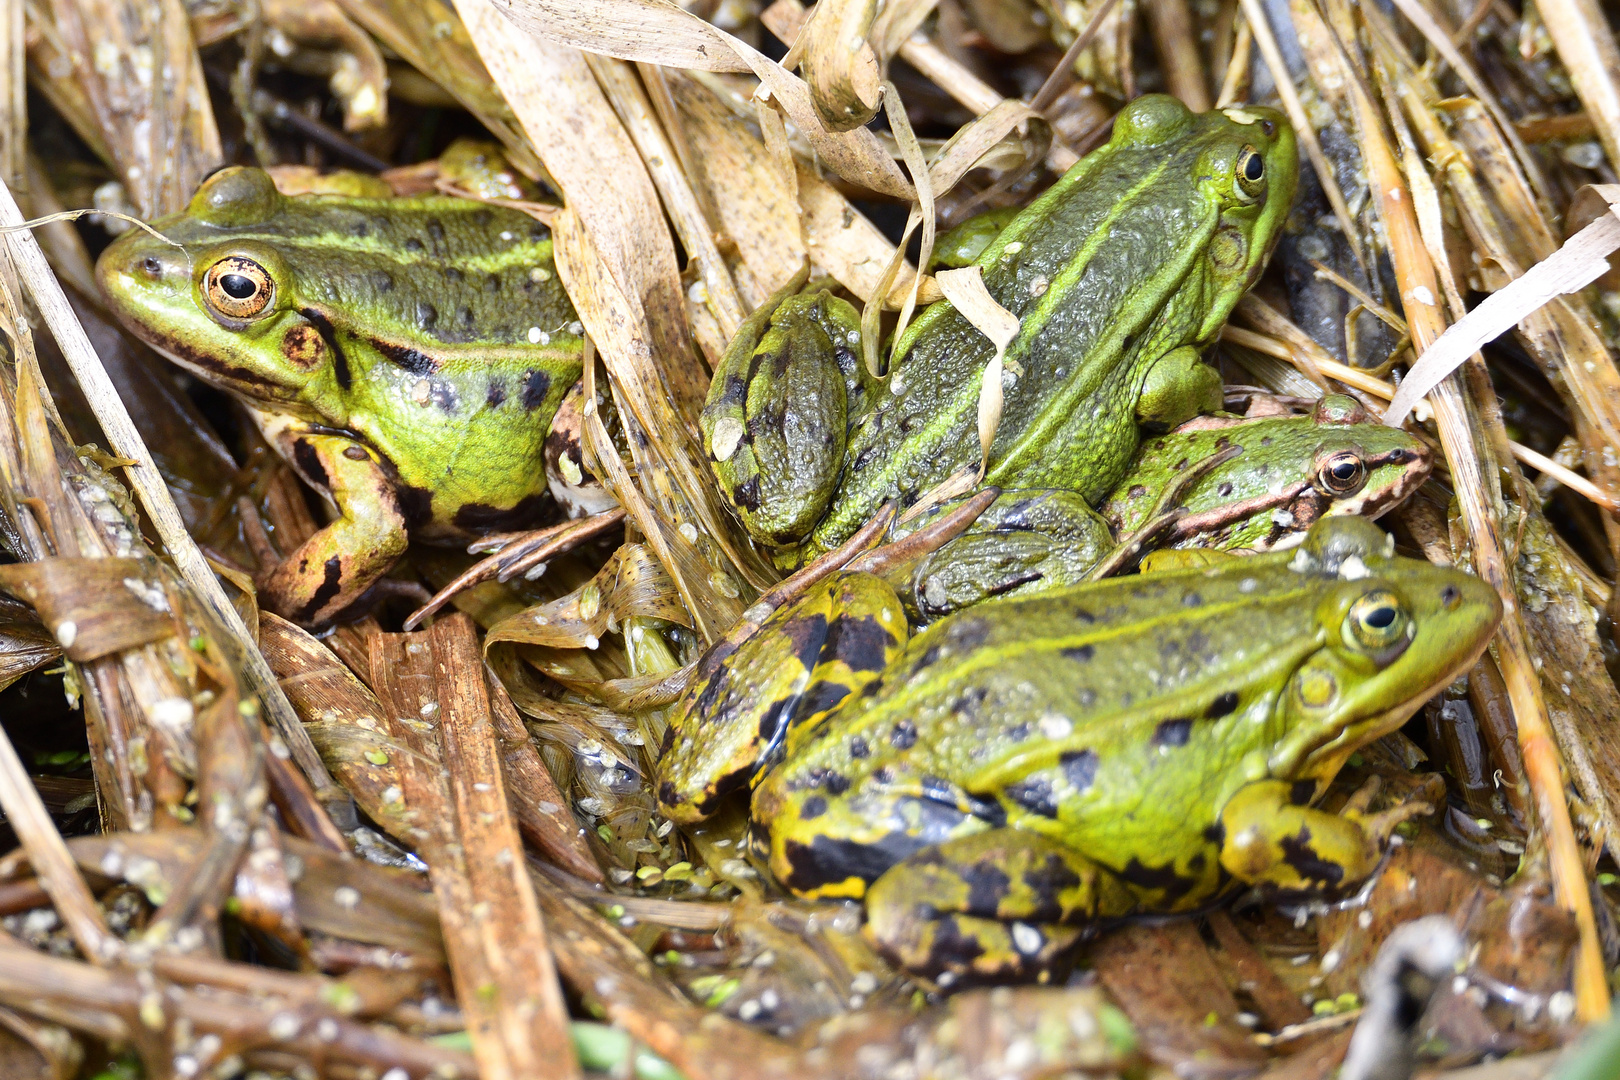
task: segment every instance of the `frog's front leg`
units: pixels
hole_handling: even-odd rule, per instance
[[[329,495],[338,508],[339,517],[309,538],[269,573],[259,586],[264,607],[297,623],[314,626],[328,621],[356,600],[387,571],[407,549],[407,525],[397,500],[393,480],[370,448],[348,437],[284,430],[275,434],[278,444],[304,480]]]
[[[878,383],[867,375],[860,358],[860,320],[855,308],[825,290],[795,295],[784,289],[747,320],[730,345],[714,376],[700,422],[714,474],[751,536],[767,546],[787,547],[806,537],[827,510],[842,465],[851,420],[863,412]]]
[[[952,612],[993,597],[1047,590],[1084,581],[1089,570],[1114,546],[1110,526],[1076,492],[1059,489],[1017,489],[1004,491],[966,532],[919,559],[887,575],[917,623],[928,623]],[[895,539],[921,528],[954,509],[960,503],[950,501],[892,531]]]
[[[867,936],[891,958],[913,972],[936,977],[947,972],[957,981],[1028,979],[1049,970],[1079,936],[1087,922],[1130,914],[1137,902],[1128,888],[1111,871],[1052,839],[1021,829],[999,828],[955,839],[924,849],[893,866],[874,882],[867,894]]]
[[[1241,787],[1221,810],[1221,865],[1237,879],[1249,884],[1270,886],[1288,892],[1318,892],[1364,879],[1376,869],[1385,843],[1397,825],[1416,815],[1433,812],[1428,803],[1411,801],[1377,814],[1365,814],[1361,800],[1353,800],[1341,815],[1308,806],[1318,788],[1314,780],[1262,780]]]
[[[762,763],[781,753],[791,737],[789,729],[811,722],[879,676],[906,643],[908,632],[903,606],[888,583],[868,573],[838,573],[811,587],[802,597],[772,614],[734,653],[720,661],[710,677],[686,689],[666,731],[656,777],[660,809],[672,820],[688,824],[709,816],[725,796],[744,787]],[[715,658],[705,657],[706,668]]]
[[[1167,431],[1200,414],[1220,411],[1224,402],[1224,385],[1219,373],[1213,366],[1203,362],[1198,350],[1190,346],[1181,346],[1163,355],[1148,368],[1136,411],[1137,422],[1149,431],[1160,432]]]

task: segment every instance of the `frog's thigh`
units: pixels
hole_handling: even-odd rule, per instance
[[[1138,423],[1156,430],[1168,430],[1200,414],[1219,411],[1223,404],[1224,387],[1220,374],[1213,366],[1202,362],[1199,351],[1189,346],[1183,346],[1166,353],[1148,369],[1136,412]]]
[[[327,621],[352,603],[393,566],[409,544],[405,521],[397,501],[393,483],[370,449],[353,440],[333,435],[288,434],[295,466],[308,482],[328,490],[341,516],[313,535],[272,571],[261,588],[268,609],[301,624],[314,625]]]
[[[845,377],[860,364],[851,336],[858,342],[859,318],[850,305],[824,292],[774,297],[767,324],[758,312],[740,330],[717,368],[700,421],[714,475],[752,537],[768,545],[787,546],[805,537],[824,514],[836,486],[847,440],[849,403]]]
[[[1019,489],[1004,491],[966,532],[891,577],[909,608],[920,622],[927,622],[994,596],[1026,594],[1078,583],[1114,543],[1110,527],[1078,493],[1060,489]],[[939,507],[941,515],[955,508],[957,502]]]
[[[790,726],[825,713],[878,676],[905,643],[907,631],[903,610],[891,587],[871,574],[840,573],[814,585],[796,601],[776,611],[734,652],[713,665],[714,657],[704,658],[713,673],[689,687],[679,702],[667,730],[657,773],[657,792],[662,811],[672,819],[686,824],[709,816],[725,796],[744,787],[762,760],[782,748]]]
[[[1028,978],[1043,971],[1076,940],[1083,927],[1070,924],[1127,914],[1134,908],[1134,896],[1110,871],[1052,839],[1023,830],[1000,828],[952,840],[921,851],[891,868],[868,890],[866,935],[882,950],[910,970],[931,975],[948,972],[959,979]]]
[[[1220,813],[1223,831],[1220,864],[1237,879],[1250,884],[1265,884],[1289,891],[1318,891],[1361,880],[1377,869],[1383,843],[1396,824],[1417,813],[1429,811],[1424,803],[1409,803],[1384,813],[1365,817],[1352,812],[1340,815],[1302,805],[1315,794],[1315,781],[1262,780],[1240,787]]]

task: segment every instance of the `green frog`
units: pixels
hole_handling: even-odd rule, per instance
[[[1401,502],[1424,482],[1432,468],[1433,454],[1425,443],[1408,432],[1376,423],[1353,397],[1333,393],[1322,398],[1309,414],[1248,418],[1203,416],[1142,444],[1127,473],[1094,516],[1076,493],[1059,490],[1027,492],[1016,498],[999,498],[962,536],[888,575],[918,626],[994,596],[1016,595],[1085,581],[1121,537],[1133,537],[1162,505],[1168,488],[1196,469],[1203,472],[1170,500],[1184,513],[1152,543],[1158,547],[1264,552],[1296,546],[1316,519],[1334,513],[1375,518]],[[928,525],[949,509],[941,505],[895,530],[898,535]]]
[[[1470,574],[1393,554],[1393,538],[1362,518],[1333,516],[1318,521],[1293,551],[1226,559],[1211,566],[1112,579],[986,604],[952,615],[909,639],[897,595],[877,576],[844,571],[824,579],[728,655],[710,654],[674,716],[656,776],[661,809],[682,824],[709,815],[727,793],[751,786],[752,844],[781,885],[804,897],[865,898],[872,941],[913,972],[956,980],[1025,977],[1048,969],[1089,926],[1135,914],[1189,912],[1238,884],[1300,894],[1337,889],[1371,874],[1394,825],[1428,808],[1415,802],[1373,814],[1367,789],[1338,814],[1314,807],[1352,752],[1399,727],[1429,696],[1470,668],[1494,632],[1503,611],[1495,592]]]
[[[325,623],[362,596],[401,557],[411,536],[432,543],[461,543],[481,533],[530,527],[551,510],[543,454],[552,416],[581,373],[582,328],[554,269],[549,230],[523,212],[440,195],[390,199],[332,195],[284,196],[263,170],[231,167],[207,179],[184,212],[153,223],[164,239],[131,230],[103,252],[96,273],[109,304],[131,331],[179,365],[238,398],[297,473],[336,505],[337,517],[273,568],[260,585],[266,608],[308,626]]]
[[[1171,478],[1197,462],[1229,446],[1239,449],[1237,458],[1192,485],[1178,501],[1186,512],[1160,541],[1163,546],[1266,552],[1295,546],[1315,521],[1328,514],[1361,516],[1373,520],[1402,502],[1426,480],[1433,466],[1433,450],[1413,434],[1374,422],[1361,404],[1345,394],[1324,395],[1309,415],[1248,419],[1208,416],[1196,418],[1165,436],[1150,438],[1142,444],[1130,471],[1099,509],[1101,514],[1118,533],[1140,527],[1154,507],[1156,495]]]
[[[1124,476],[1143,430],[1163,431],[1222,404],[1222,380],[1199,354],[1214,341],[1236,301],[1260,276],[1292,201],[1298,167],[1294,136],[1282,114],[1260,107],[1193,113],[1173,97],[1148,94],[1117,114],[1110,142],[1087,156],[1026,210],[946,252],[952,262],[973,251],[990,295],[1021,321],[1005,356],[1002,411],[983,479],[1018,500],[1029,490],[1061,490],[1077,494],[1075,514],[1083,518]],[[749,532],[784,567],[798,566],[843,541],[892,498],[907,507],[953,473],[979,464],[978,401],[994,345],[945,300],[929,306],[897,340],[888,377],[876,378],[862,365],[859,319],[851,306],[824,290],[793,294],[785,290],[747,320],[716,371],[700,422],[715,476]]]

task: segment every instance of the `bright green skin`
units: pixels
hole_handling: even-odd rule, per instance
[[[1022,321],[1008,352],[1003,409],[985,481],[1007,489],[1063,489],[1094,505],[1124,475],[1144,424],[1162,431],[1220,404],[1220,379],[1198,356],[1214,340],[1236,302],[1260,275],[1292,201],[1297,165],[1294,136],[1282,115],[1262,108],[1193,114],[1173,98],[1154,94],[1133,101],[1116,118],[1111,142],[1089,155],[1005,227],[976,259],[990,294]],[[925,309],[897,343],[892,374],[882,383],[859,371],[858,320],[849,305],[820,293],[815,320],[789,304],[779,320],[768,306],[737,336],[715,376],[701,422],[717,479],[755,540],[775,549],[782,565],[801,563],[845,540],[890,498],[909,505],[956,470],[979,461],[977,413],[983,372],[995,349],[945,300]],[[1240,184],[1236,170],[1255,153],[1264,170],[1259,184]]]
[[[1117,543],[1145,524],[1172,481],[1233,445],[1242,453],[1209,469],[1175,500],[1185,512],[1153,546],[1265,552],[1295,546],[1313,522],[1330,513],[1374,518],[1401,502],[1427,478],[1433,463],[1428,447],[1409,433],[1372,422],[1354,398],[1328,394],[1310,415],[1254,419],[1199,417],[1169,434],[1147,438],[1118,487],[1096,515],[1076,493],[1058,490],[1002,494],[963,535],[888,575],[915,623],[920,625],[994,596],[1018,595],[1080,583]],[[923,528],[953,508],[949,503],[912,520],[905,529]]]
[[[139,337],[204,380],[237,396],[250,408],[270,441],[308,482],[334,499],[341,517],[288,556],[261,586],[267,607],[299,622],[318,625],[348,606],[391,567],[412,535],[436,543],[460,542],[483,531],[521,528],[534,523],[548,502],[542,452],[553,414],[581,370],[577,317],[555,274],[548,230],[519,212],[454,198],[373,199],[342,196],[281,196],[263,170],[231,168],[208,179],[184,212],[154,223],[174,244],[131,230],[107,249],[97,264],[98,278],[112,310]],[[205,274],[224,257],[248,258],[265,270],[275,289],[267,307],[248,318],[229,318],[210,302]],[[533,326],[545,334],[546,344],[530,343]]]
[[[1426,480],[1433,466],[1429,446],[1403,430],[1372,422],[1353,397],[1329,394],[1309,416],[1252,419],[1200,417],[1167,435],[1145,439],[1129,472],[1099,510],[1115,531],[1126,533],[1145,523],[1164,487],[1183,469],[1231,445],[1242,448],[1241,454],[1192,486],[1179,501],[1185,512],[1160,545],[1260,552],[1285,549],[1299,543],[1309,526],[1324,515],[1351,515],[1374,519],[1403,501]]]
[[[870,575],[839,573],[781,612],[690,691],[677,712],[659,769],[659,798],[668,815],[687,822],[713,812],[721,795],[751,783],[754,840],[779,882],[807,897],[865,897],[875,942],[913,970],[965,977],[1028,975],[1054,958],[1086,923],[1142,912],[1178,912],[1204,905],[1235,881],[1300,892],[1341,886],[1371,873],[1389,830],[1414,808],[1368,816],[1360,805],[1341,816],[1310,809],[1353,751],[1399,726],[1423,701],[1474,663],[1500,621],[1501,605],[1492,589],[1462,572],[1392,555],[1392,539],[1360,517],[1320,520],[1297,551],[1231,559],[1203,568],[1112,579],[981,606],[946,618],[906,643],[894,593]]]

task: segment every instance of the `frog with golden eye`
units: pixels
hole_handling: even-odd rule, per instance
[[[1416,802],[1373,812],[1365,789],[1336,814],[1315,806],[1353,752],[1399,727],[1426,700],[1473,665],[1498,626],[1503,608],[1495,591],[1468,573],[1393,554],[1393,539],[1362,517],[1329,516],[1317,522],[1296,549],[990,601],[946,617],[912,637],[896,591],[876,575],[835,573],[774,614],[740,648],[711,652],[674,712],[655,779],[661,809],[680,824],[703,820],[735,793],[748,795],[754,852],[781,886],[802,897],[864,899],[869,938],[897,962],[919,974],[964,981],[1028,978],[1049,970],[1086,931],[1132,915],[1190,912],[1239,887],[1260,886],[1285,895],[1340,889],[1370,875],[1394,826],[1429,808]]]
[[[282,195],[263,170],[231,167],[206,180],[185,211],[153,223],[162,239],[136,229],[113,243],[98,260],[97,278],[110,306],[133,333],[176,363],[243,402],[271,445],[336,509],[336,518],[288,556],[259,583],[264,607],[307,626],[328,623],[384,576],[414,538],[431,543],[464,543],[484,533],[533,527],[551,510],[544,449],[554,413],[581,373],[582,328],[555,271],[548,229],[519,211],[440,195],[394,198],[328,194]]]

